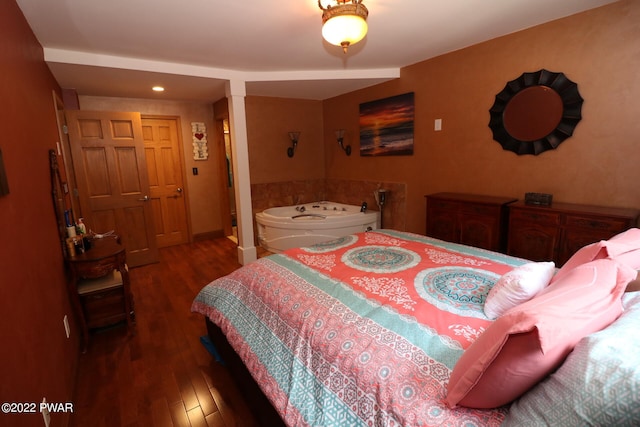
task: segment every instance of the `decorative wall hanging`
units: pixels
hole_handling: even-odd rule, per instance
[[[556,73],[543,69],[536,72],[524,73],[518,78],[507,83],[504,89],[496,95],[494,104],[490,110],[490,119],[489,126],[492,130],[494,140],[500,143],[505,150],[512,151],[519,155],[530,154],[537,155],[545,151],[557,148],[559,144],[571,136],[581,117],[581,109],[583,100],[578,91],[577,84],[568,79],[563,73]]]
[[[194,160],[207,160],[208,158],[207,136],[205,122],[191,122],[192,129],[193,141],[193,146]]]
[[[413,155],[414,103],[414,93],[412,92],[383,99],[360,104],[359,122],[360,128],[360,156],[401,155]]]

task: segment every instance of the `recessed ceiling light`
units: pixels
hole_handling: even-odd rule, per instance
[[[163,92],[165,90],[164,87],[160,86],[155,86],[151,89],[154,91],[159,92]]]

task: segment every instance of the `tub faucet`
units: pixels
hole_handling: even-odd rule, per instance
[[[367,209],[367,204],[366,202],[362,202],[362,203],[361,207],[360,212],[365,213]]]
[[[306,210],[305,206],[298,206],[297,208],[296,206],[296,210],[300,212],[304,212]]]

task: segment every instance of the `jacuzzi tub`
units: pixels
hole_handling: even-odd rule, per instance
[[[379,228],[379,212],[373,211],[361,212],[361,206],[357,206],[323,201],[301,205],[269,208],[262,212],[256,214],[256,218],[259,244],[268,251],[278,253],[291,248],[309,246],[351,234]]]

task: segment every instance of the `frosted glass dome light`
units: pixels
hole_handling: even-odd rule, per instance
[[[323,10],[323,14],[322,18],[323,22],[322,34],[324,39],[331,44],[342,47],[345,54],[349,46],[360,41],[366,36],[368,28],[366,20],[368,16],[368,9],[362,4],[362,0],[335,0],[338,4],[331,6],[323,7],[319,0],[318,5]]]

